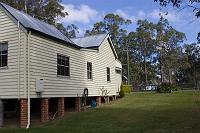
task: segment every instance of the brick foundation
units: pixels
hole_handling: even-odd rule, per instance
[[[26,99],[20,99],[20,128],[26,128],[28,121],[28,100]]]
[[[80,112],[81,108],[81,104],[80,97],[77,97],[75,100],[75,108],[77,112]]]
[[[58,115],[59,117],[63,117],[64,115],[65,110],[64,103],[64,97],[60,97],[59,99],[58,97]]]
[[[41,122],[45,122],[49,121],[49,102],[48,98],[44,98],[42,99],[41,100]]]
[[[101,97],[99,96],[96,97],[96,102],[97,106],[100,106],[101,104]]]

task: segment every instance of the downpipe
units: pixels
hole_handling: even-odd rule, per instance
[[[18,82],[18,101],[20,98],[20,53],[21,49],[19,48],[21,48],[20,43],[21,38],[21,34],[20,31],[21,33],[20,28],[20,24],[18,20],[18,46],[17,55],[18,61],[17,65],[18,69],[18,75],[17,73],[18,78],[17,76]]]
[[[31,31],[29,31],[28,34],[28,42],[27,43],[28,47],[27,45],[28,49],[28,89],[27,93],[28,103],[28,122],[26,128],[27,129],[29,129],[30,125],[30,43]]]

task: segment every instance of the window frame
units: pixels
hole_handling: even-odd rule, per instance
[[[70,74],[70,57],[62,54],[57,53],[57,77],[63,77],[70,78],[71,72]],[[63,73],[59,74],[58,71],[59,73],[58,68],[59,67],[64,67],[64,71],[65,71],[66,66],[67,67],[69,72],[68,75],[62,74]],[[67,65],[62,65],[62,63],[59,64],[58,61],[60,55],[61,59],[60,57],[61,63],[62,61],[63,56],[64,57],[65,62],[67,57],[68,59],[68,65],[69,63],[68,67]],[[65,73],[66,72],[64,72],[64,73]]]
[[[87,62],[87,78],[89,80],[93,80],[93,74],[92,63],[91,62]],[[89,68],[88,64],[89,65],[91,66],[91,70],[88,69]],[[89,75],[90,75],[90,76],[89,77]]]
[[[106,72],[107,82],[111,82],[111,77],[110,68],[108,67],[106,67]]]
[[[1,57],[0,64],[0,69],[7,69],[8,67],[8,42],[0,42],[0,48],[2,44],[3,45],[6,45],[7,49],[6,52],[7,50],[6,54],[1,53],[4,51],[0,51],[0,59]],[[5,66],[1,65],[4,63],[2,63],[3,61],[2,56],[6,56],[6,65]]]

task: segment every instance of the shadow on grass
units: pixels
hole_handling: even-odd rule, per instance
[[[6,129],[0,130],[0,132],[7,133],[21,133],[25,132],[32,133],[67,133],[65,132],[74,133],[133,133],[195,133],[200,133],[200,125],[199,127],[200,119],[200,115],[199,106],[195,103],[195,99],[192,94],[189,97],[181,95],[166,95],[148,94],[144,96],[141,94],[135,94],[127,97],[118,101],[110,103],[109,105],[103,105],[102,107],[94,109],[90,109],[84,112],[69,114],[71,115],[67,115],[62,119],[58,119],[54,121],[50,122],[46,124],[42,127],[34,127],[28,130],[20,129]]]

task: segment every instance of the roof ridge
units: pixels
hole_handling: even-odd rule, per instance
[[[76,39],[87,38],[97,36],[103,35],[107,36],[109,34],[107,33],[101,33],[99,34],[91,35],[79,37],[69,38],[72,39]]]

